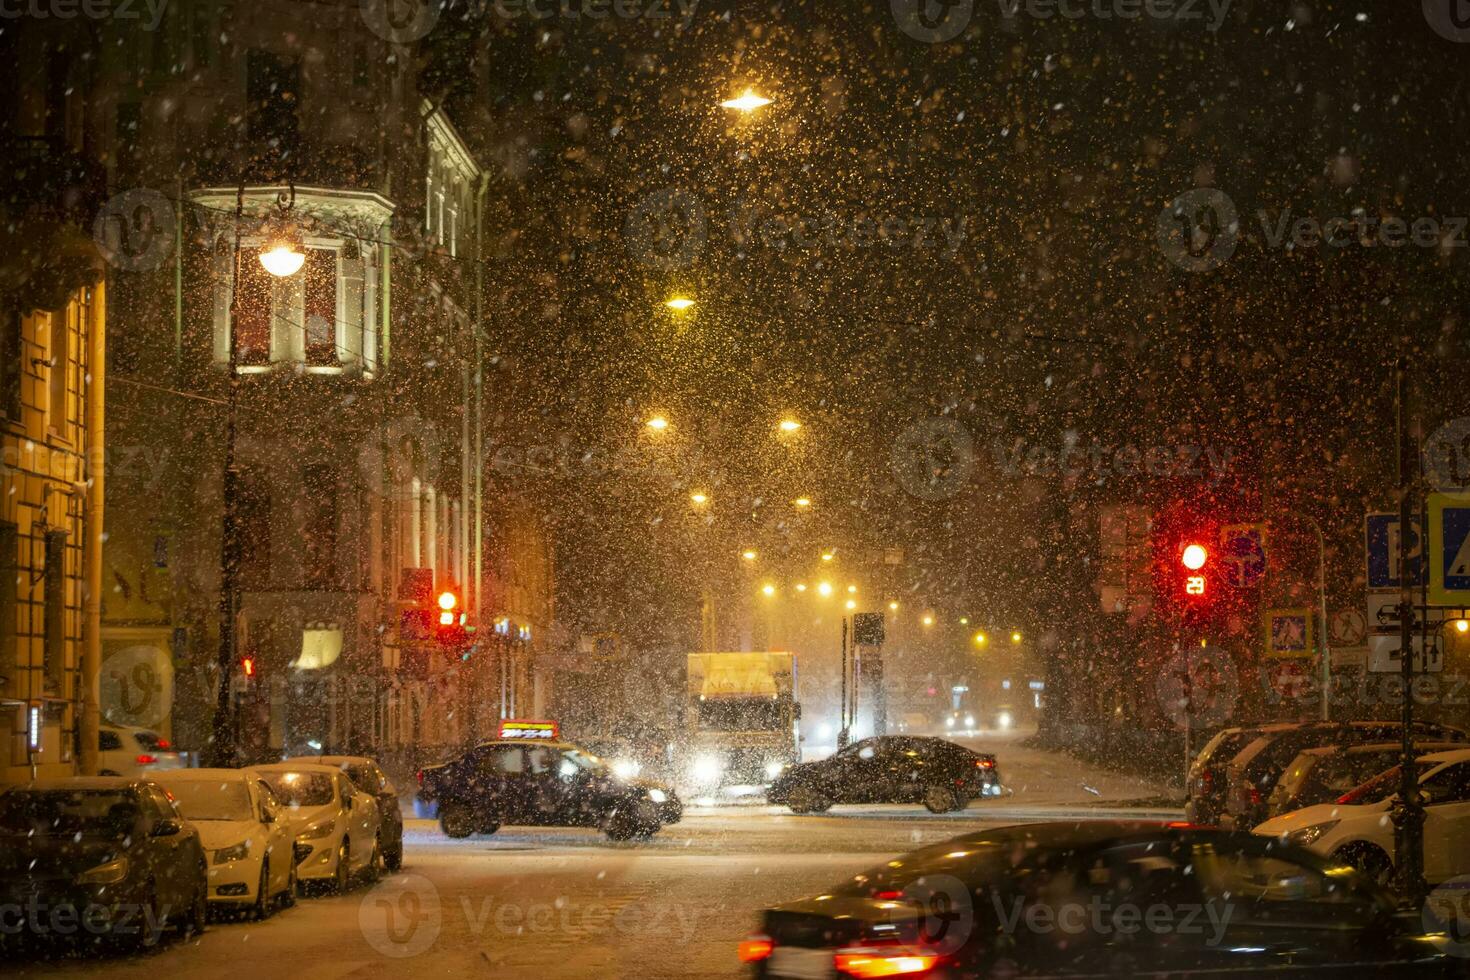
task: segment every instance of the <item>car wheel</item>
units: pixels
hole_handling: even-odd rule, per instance
[[[290,908],[295,906],[300,885],[298,870],[293,861],[289,871],[287,887],[279,898],[281,908]]]
[[[395,872],[401,870],[403,857],[403,844],[400,836],[397,846],[385,854],[384,861],[386,869]]]
[[[332,885],[333,892],[338,895],[345,894],[349,888],[351,875],[350,868],[350,841],[345,837],[339,846],[335,873]]]
[[[207,868],[201,864],[199,871],[199,878],[190,912],[190,917],[184,927],[187,936],[192,937],[200,935],[206,930],[208,917],[208,885]]]
[[[645,803],[632,802],[618,805],[606,818],[603,823],[603,830],[610,840],[625,841],[642,836],[649,836],[657,830],[658,822],[651,806]]]
[[[825,795],[811,787],[801,786],[793,789],[788,796],[788,807],[793,813],[800,814],[820,813],[828,810],[833,803]]]
[[[370,884],[380,879],[383,872],[384,862],[380,839],[375,838],[374,847],[367,866],[364,870],[363,876],[366,882]]]
[[[150,879],[139,909],[138,922],[138,946],[142,949],[151,949],[159,944],[163,925],[159,918],[156,882]]]
[[[956,790],[948,785],[936,784],[924,788],[922,800],[926,809],[933,813],[943,813],[958,809],[963,805]]]
[[[1354,843],[1343,846],[1333,854],[1335,859],[1352,866],[1380,885],[1387,887],[1392,884],[1394,873],[1393,863],[1386,853],[1376,845],[1364,843]]]
[[[456,804],[449,804],[442,807],[440,811],[440,821],[441,829],[447,837],[459,839],[469,837],[476,829],[472,815],[467,807]]]
[[[252,911],[252,916],[255,921],[263,921],[270,916],[274,908],[270,895],[269,861],[263,860],[255,905]]]

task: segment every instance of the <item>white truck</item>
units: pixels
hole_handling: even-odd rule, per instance
[[[798,701],[796,659],[792,652],[697,652],[688,654],[687,685],[680,783],[691,796],[736,795],[759,792],[788,766],[800,761],[800,706]]]

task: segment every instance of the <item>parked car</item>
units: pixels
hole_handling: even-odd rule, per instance
[[[403,853],[403,826],[398,791],[392,782],[375,760],[366,757],[333,755],[329,756],[297,756],[288,761],[307,762],[337,767],[344,772],[358,789],[374,798],[377,803],[380,822],[380,847],[385,868],[396,871],[401,868]]]
[[[1300,752],[1285,769],[1272,792],[1268,804],[1268,813],[1273,817],[1317,804],[1331,802],[1399,761],[1402,749],[1400,742],[1377,742],[1361,745],[1315,747]],[[1416,745],[1418,753],[1428,753],[1464,747],[1452,742],[1425,742]]]
[[[1222,827],[1247,830],[1267,819],[1269,798],[1281,774],[1298,753],[1307,748],[1320,746],[1364,744],[1395,740],[1401,737],[1401,723],[1388,721],[1355,721],[1351,722],[1316,722],[1293,725],[1283,729],[1271,726],[1240,751],[1230,764],[1227,775],[1226,811],[1218,821]],[[1459,729],[1428,722],[1414,724],[1415,738],[1436,742],[1470,743],[1470,735]]]
[[[1350,969],[1368,977],[1454,975],[1460,965],[1428,936],[1418,912],[1397,917],[1392,898],[1364,877],[1297,846],[1243,833],[1175,824],[1102,821],[1069,821],[988,829],[899,856],[810,897],[768,909],[738,952],[756,977],[830,977],[1191,976],[1262,976],[1284,969],[1294,975]]]
[[[1398,795],[1401,770],[1394,766],[1331,803],[1315,805],[1268,820],[1254,829],[1257,834],[1284,839],[1358,868],[1366,874],[1383,882],[1390,880],[1396,860],[1395,827],[1390,815]],[[1424,875],[1432,884],[1470,873],[1470,748],[1430,753],[1418,759],[1419,784],[1425,808],[1424,839]]]
[[[8,911],[0,943],[46,934],[64,938],[55,912],[67,908],[73,936],[90,944],[105,938],[145,946],[155,945],[166,927],[195,932],[205,929],[208,893],[206,855],[197,830],[178,811],[163,788],[150,781],[121,777],[92,777],[35,781],[0,792],[0,907]],[[29,913],[47,916],[35,929],[25,927]]]
[[[124,776],[137,777],[159,771],[183,768],[186,764],[183,755],[175,750],[169,740],[149,729],[138,727],[109,725],[103,724],[99,729],[99,774],[107,776]]]
[[[1215,734],[1200,751],[1191,764],[1186,778],[1187,796],[1185,814],[1187,821],[1203,824],[1212,824],[1219,820],[1225,809],[1228,765],[1241,750],[1263,732],[1262,727],[1229,727]],[[1272,727],[1284,730],[1296,726],[1284,724]]]
[[[598,757],[572,743],[506,739],[486,742],[445,763],[419,771],[420,799],[437,805],[441,828],[448,837],[463,838],[475,833],[491,834],[505,824],[599,827],[613,840],[650,837],[665,825],[679,821],[683,807],[673,789],[639,778],[622,779]]]
[[[375,799],[358,789],[339,768],[303,762],[284,762],[251,768],[267,783],[283,807],[287,826],[298,847],[297,874],[301,884],[319,883],[328,885],[334,892],[343,893],[355,878],[374,880],[382,869],[382,852],[379,841],[379,814]]]
[[[278,907],[293,905],[297,888],[297,873],[293,839],[280,805],[268,784],[247,769],[178,769],[155,778],[172,796],[177,807],[198,831],[209,859],[208,878],[210,902],[218,907],[251,910],[257,920],[264,920]]]
[[[771,785],[766,795],[769,803],[786,805],[795,813],[817,813],[841,803],[922,803],[932,812],[939,813],[962,809],[975,797],[1000,794],[1001,782],[994,755],[978,753],[943,739],[918,736],[878,736],[853,743],[824,760],[790,766]]]

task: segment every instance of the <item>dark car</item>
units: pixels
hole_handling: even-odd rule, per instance
[[[778,775],[766,793],[769,803],[786,805],[795,813],[823,812],[836,803],[923,803],[933,813],[963,809],[976,796],[1000,794],[1001,782],[994,755],[974,752],[954,743],[931,737],[901,736],[878,736],[851,744],[824,760],[794,765]]]
[[[1427,935],[1419,910],[1399,915],[1390,897],[1362,875],[1302,848],[1270,838],[1181,824],[1072,821],[996,828],[966,835],[886,861],[816,896],[771,908],[738,952],[757,977],[876,976],[928,977],[1075,976],[1248,976],[1350,969],[1363,976],[1451,975],[1462,964],[1442,951],[1443,936]]]
[[[403,830],[402,815],[397,790],[387,775],[373,759],[359,756],[325,755],[306,755],[291,757],[296,761],[333,766],[342,770],[360,791],[373,797],[377,801],[380,820],[379,831],[379,846],[386,869],[391,870],[401,869],[403,856]]]
[[[559,742],[500,740],[480,744],[454,760],[419,771],[420,800],[437,805],[440,824],[446,836],[460,838],[476,833],[494,833],[502,824],[599,827],[614,841],[649,836],[682,817],[682,805],[672,789],[646,780],[620,778],[598,757],[576,745]]]
[[[1358,745],[1313,747],[1300,752],[1288,765],[1278,780],[1268,801],[1269,815],[1273,817],[1299,809],[1335,800],[1382,772],[1395,766],[1402,760],[1402,746],[1397,741]],[[1464,748],[1463,744],[1448,742],[1416,742],[1416,751],[1421,754]]]
[[[1227,773],[1229,764],[1242,749],[1260,735],[1263,729],[1258,727],[1231,727],[1219,731],[1204,746],[1191,764],[1186,781],[1188,796],[1185,809],[1186,819],[1196,823],[1211,824],[1217,821],[1225,810],[1227,791]],[[1288,724],[1274,726],[1285,730],[1296,726]]]
[[[1321,746],[1366,744],[1400,739],[1403,728],[1399,723],[1386,721],[1355,721],[1351,722],[1316,722],[1263,729],[1257,738],[1245,746],[1230,763],[1227,773],[1227,791],[1225,811],[1219,819],[1221,826],[1234,829],[1249,830],[1270,817],[1268,801],[1278,780],[1290,762],[1304,749]],[[1435,742],[1466,743],[1470,736],[1460,729],[1429,722],[1416,722],[1413,727],[1416,739]]]
[[[206,857],[197,830],[180,815],[166,791],[149,781],[114,776],[36,781],[0,792],[0,906],[8,917],[0,929],[0,942],[30,937],[73,938],[91,943],[105,938],[152,946],[166,927],[202,932],[207,914],[208,882]]]

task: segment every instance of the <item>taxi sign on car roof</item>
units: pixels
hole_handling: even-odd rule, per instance
[[[534,739],[552,741],[557,740],[559,732],[558,725],[555,721],[502,720],[499,729],[499,739]]]

